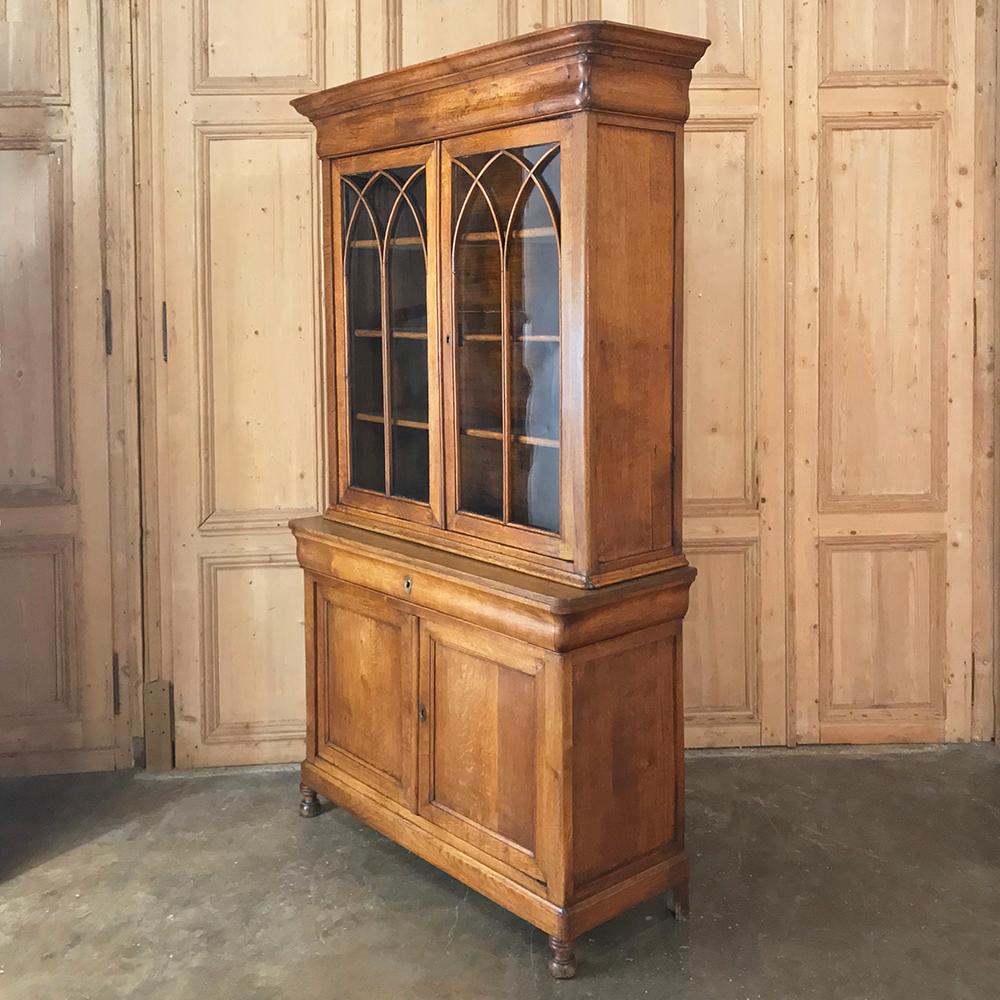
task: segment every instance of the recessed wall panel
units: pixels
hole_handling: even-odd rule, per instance
[[[0,506],[30,502],[32,498],[60,498],[70,490],[65,480],[64,397],[67,386],[63,367],[65,309],[63,264],[64,256],[63,152],[61,144],[0,138],[0,352]]]
[[[686,514],[706,513],[706,508],[753,509],[753,435],[754,331],[755,207],[750,186],[751,173],[752,123],[730,124],[695,121],[685,134],[685,204],[684,317],[685,321],[684,398],[684,482]]]
[[[66,99],[63,60],[65,56],[65,20],[67,0],[5,0],[0,6],[0,106],[7,104],[60,103]]]
[[[305,729],[304,686],[304,628],[301,572],[292,556],[258,556],[208,557],[203,562],[202,585],[202,614],[204,685],[203,735],[207,742],[239,741],[249,739],[285,739],[301,736]]]
[[[390,33],[398,31],[403,66],[497,41],[500,37],[501,22],[507,1],[479,3],[473,8],[464,0],[437,0],[433,4],[423,0],[401,0],[399,7],[401,24],[389,26]]]
[[[943,167],[938,118],[827,121],[823,133],[820,226],[820,344],[819,497],[821,509],[938,509],[944,501],[945,418],[945,289]]]
[[[742,78],[753,81],[757,74],[758,27],[757,0],[646,0],[641,6],[641,22],[644,26],[711,39],[712,44],[694,71],[695,86],[700,78]]]
[[[929,718],[943,711],[945,569],[943,538],[856,538],[820,542],[820,719],[864,720],[884,711],[908,714],[915,718]]]
[[[284,0],[280,4],[269,0],[196,0],[194,34],[195,92],[265,93],[295,93],[315,89],[322,85],[320,0]]]
[[[67,576],[72,573],[71,542],[65,539],[9,540],[0,547],[0,717],[13,717],[65,715],[72,712],[74,703],[71,638],[74,633],[69,597],[72,580]]]
[[[941,0],[823,0],[821,7],[820,42],[823,82],[862,85],[944,82],[945,22],[945,3]]]
[[[756,542],[737,540],[700,545],[689,543],[686,547],[690,560],[699,573],[691,592],[691,601],[684,625],[684,683],[685,713],[688,718],[719,715],[753,717],[756,711],[758,640],[758,590],[756,574]]]
[[[281,518],[288,512],[314,510],[317,504],[318,403],[315,391],[317,340],[322,327],[315,290],[318,286],[311,130],[274,126],[274,131],[221,126],[200,131],[200,307],[202,360],[203,508],[205,530]]]

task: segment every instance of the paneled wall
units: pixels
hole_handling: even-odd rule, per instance
[[[472,5],[451,0],[200,0],[188,6],[157,0],[139,27],[149,40],[150,86],[142,143],[147,269],[143,276],[147,385],[159,465],[146,502],[157,514],[159,562],[150,581],[150,675],[174,679],[180,766],[291,759],[302,753],[301,585],[285,521],[322,505],[318,187],[310,128],[287,107],[296,94],[574,18],[601,17],[711,37],[714,43],[696,72],[686,150],[685,535],[698,575],[685,634],[688,739],[694,745],[969,738],[971,714],[971,331],[974,0],[826,0],[818,5],[776,0],[510,0]]]

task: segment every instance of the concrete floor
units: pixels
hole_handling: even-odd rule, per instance
[[[997,998],[1000,994],[1000,755],[989,745],[903,752],[766,752],[689,754],[688,841],[693,854],[692,915],[689,924],[675,924],[659,901],[645,905],[587,935],[578,948],[579,974],[571,983],[549,980],[545,936],[328,805],[315,821],[298,817],[297,776],[286,768],[160,778],[126,774],[0,781],[0,996],[5,1000],[113,1000],[121,997],[262,1000],[352,1000],[532,998],[805,1000]]]

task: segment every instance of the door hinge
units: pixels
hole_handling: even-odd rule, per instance
[[[974,295],[973,302],[973,358],[978,357],[978,301]]]
[[[119,656],[117,652],[114,652],[112,658],[112,683],[113,705],[113,713],[116,717],[121,714],[121,694],[120,685]]]
[[[103,306],[103,329],[106,355],[111,356],[113,347],[112,332],[112,319],[111,296],[110,290],[105,288],[103,291],[102,302]]]
[[[168,362],[168,323],[167,304],[163,300],[161,311],[161,325],[162,347],[162,357],[164,362]]]

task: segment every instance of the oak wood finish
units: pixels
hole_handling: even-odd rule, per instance
[[[595,22],[539,33],[298,99],[293,105],[316,124],[324,180],[330,495],[327,515],[291,521],[306,578],[307,752],[302,768],[302,815],[314,815],[316,791],[551,935],[551,975],[570,979],[575,972],[574,938],[644,899],[673,890],[679,913],[686,908],[688,869],[683,833],[683,721],[681,627],[694,574],[682,550],[680,473],[683,132],[691,70],[706,41]],[[406,232],[392,228],[403,200],[416,220]],[[414,476],[408,492],[397,484],[397,469]]]
[[[680,546],[680,368],[683,148],[678,139],[687,110],[687,84],[705,41],[599,22],[546,31],[295,100],[292,104],[317,125],[317,142],[327,178],[327,271],[335,292],[327,336],[330,458],[329,517],[588,588],[687,564]],[[505,495],[502,519],[470,513],[461,501],[457,366],[459,331],[453,274],[454,219],[463,203],[452,196],[457,163],[498,150],[555,144],[559,151],[559,438],[549,443],[560,455],[559,530],[551,531],[514,524]],[[350,472],[351,450],[349,353],[360,332],[350,327],[340,262],[345,260],[342,178],[359,172],[420,164],[427,170],[427,213],[429,502],[414,503],[355,485]],[[565,97],[560,105],[529,85],[539,68],[549,72]],[[513,388],[504,381],[503,414],[506,422]],[[505,448],[502,480],[511,477]],[[425,123],[410,105],[427,107]],[[463,104],[480,102],[482,118]],[[649,86],[648,74],[663,78],[659,87]]]

